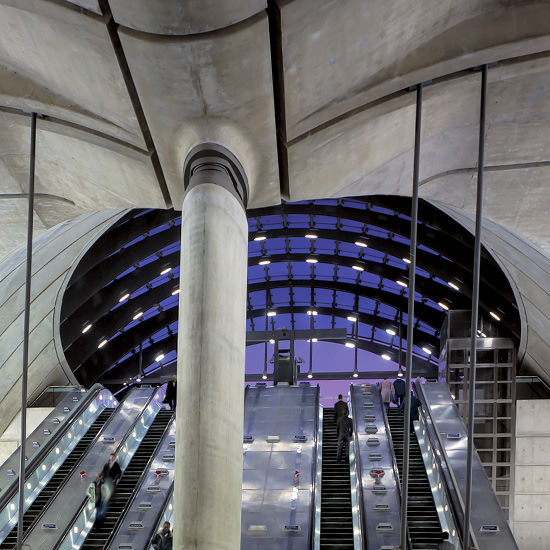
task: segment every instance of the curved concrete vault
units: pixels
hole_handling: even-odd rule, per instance
[[[409,195],[411,186],[415,95],[410,88],[425,81],[420,194],[469,227],[474,206],[480,77],[475,67],[490,62],[489,75],[485,209],[487,246],[510,275],[525,326],[519,348],[524,367],[550,380],[544,357],[548,357],[548,263],[550,220],[547,193],[550,165],[547,143],[550,111],[550,4],[532,1],[468,0],[462,2],[423,0],[412,10],[406,1],[375,3],[366,10],[361,0],[342,2],[310,0],[241,0],[229,2],[121,0],[0,0],[0,215],[2,219],[1,256],[17,248],[24,240],[29,140],[29,111],[39,112],[37,144],[37,197],[34,216],[38,233],[86,212],[137,207],[180,208],[183,200],[182,169],[188,150],[207,140],[224,144],[240,159],[250,182],[249,208],[278,205],[282,199],[296,200],[376,194]]]

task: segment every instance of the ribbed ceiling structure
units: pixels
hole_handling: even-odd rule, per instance
[[[249,211],[249,248],[247,330],[309,329],[313,323],[316,328],[345,328],[356,346],[397,362],[399,351],[399,326],[404,339],[407,324],[408,268],[411,200],[405,197],[371,196],[367,197],[308,201]],[[162,368],[175,362],[177,345],[180,244],[180,216],[174,210],[133,210],[123,217],[93,245],[75,269],[64,295],[61,319],[61,338],[67,360],[81,384],[103,383],[116,390],[135,382],[137,377],[157,376]],[[458,224],[427,202],[420,201],[419,213],[413,359],[413,365],[431,365],[436,373],[440,330],[448,309],[470,309],[471,295],[473,237]],[[482,319],[492,319],[491,335],[508,336],[519,342],[520,321],[512,290],[505,276],[489,254],[482,251],[480,306]]]

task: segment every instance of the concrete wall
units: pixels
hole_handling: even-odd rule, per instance
[[[516,469],[514,495],[515,520],[513,526],[514,534],[521,550],[543,550],[548,548],[550,537],[550,516],[548,512],[550,508],[550,424],[546,421],[550,416],[550,400],[526,400],[517,402],[515,454],[516,458]]]
[[[20,411],[16,416],[4,432],[0,437],[0,465],[4,463],[19,446],[21,441],[20,418]],[[26,430],[27,434],[31,434],[53,409],[48,407],[34,407],[27,409],[26,422]]]
[[[517,355],[518,364],[521,368],[521,372],[538,375],[548,384],[550,380],[550,368],[547,361],[550,356],[550,342],[548,337],[550,322],[550,256],[511,230],[488,219],[484,219],[482,237],[483,244],[492,255],[507,276],[515,295],[522,326],[520,343]],[[473,233],[475,229],[475,218],[473,214],[435,201],[431,201]]]
[[[35,397],[48,385],[75,385],[76,381],[64,357],[59,336],[59,316],[63,292],[73,267],[80,257],[104,230],[120,217],[126,211],[114,210],[97,213],[86,214],[52,228],[34,241],[32,274],[28,385],[28,399]],[[0,386],[0,435],[20,411],[25,281],[25,263],[26,251],[24,247],[8,256],[0,265],[0,375],[2,382]]]

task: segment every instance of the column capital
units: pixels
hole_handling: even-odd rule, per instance
[[[188,154],[184,163],[183,174],[185,191],[188,191],[194,187],[203,183],[209,183],[219,185],[227,190],[237,198],[246,210],[248,199],[249,189],[247,177],[243,167],[235,155],[225,147],[217,143],[205,142],[194,147]]]

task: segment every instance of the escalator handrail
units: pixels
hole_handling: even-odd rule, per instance
[[[26,531],[23,535],[24,540],[27,537],[39,521],[51,504],[59,492],[61,491],[68,481],[70,473],[62,481],[48,501],[40,512],[26,529]],[[92,441],[88,444],[87,448],[81,456],[79,461],[75,463],[73,467],[70,472],[74,472],[89,450],[97,441],[101,433],[101,430],[105,428],[109,423],[113,416],[110,417],[96,435]],[[35,499],[39,497],[42,492],[43,487]],[[14,528],[17,524],[17,521],[14,525]],[[97,419],[93,422],[97,421]],[[85,435],[85,431],[83,435]]]
[[[108,548],[111,542],[120,529],[123,520],[126,514],[131,507],[138,494],[139,490],[145,481],[144,477],[145,473],[150,471],[152,463],[155,459],[161,443],[171,427],[175,420],[174,414],[172,414],[172,418],[167,424],[162,434],[159,439],[155,448],[152,452],[140,478],[140,483],[135,488],[127,503],[123,512],[117,521],[116,528],[110,534],[105,543],[104,548]],[[173,479],[172,481],[172,488],[173,486]],[[168,495],[171,494],[169,490]]]
[[[76,520],[90,499],[86,497],[82,504],[77,508],[75,513],[58,539],[54,547],[54,550],[59,547],[73,526]],[[118,453],[132,432],[135,426],[143,415],[153,398],[157,390],[154,390],[143,408],[135,423],[133,423],[121,439],[119,444],[114,452],[116,454]],[[41,517],[55,499],[59,492],[69,480],[70,476],[67,476],[54,495],[50,499],[42,511],[42,512],[37,518]],[[103,428],[97,435],[88,447],[88,451],[94,446],[102,432],[112,420],[114,416],[114,414],[107,422]],[[125,395],[124,401],[131,395],[131,391]],[[82,455],[81,462],[85,455]],[[121,402],[119,406],[123,406]]]
[[[64,421],[63,427],[56,432],[54,438],[48,440],[46,444],[37,452],[25,466],[25,481],[34,473],[37,465],[41,463],[56,446],[59,441],[66,433],[69,428],[74,417],[82,413],[84,410],[97,395],[101,391],[105,388],[100,384],[95,384],[86,394],[83,400],[78,403],[78,406],[69,412]],[[6,488],[3,495],[0,499],[0,510],[3,510],[18,491],[18,485],[19,475],[17,475]],[[13,452],[19,452],[19,447],[18,449]],[[32,436],[32,432],[27,439]]]
[[[309,539],[307,546],[309,548],[313,548],[314,544],[315,513],[315,497],[317,489],[316,476],[316,470],[314,474],[312,468],[312,488],[310,500],[310,523],[308,535]],[[320,389],[318,383],[316,386],[317,390],[316,394],[314,414],[315,419],[314,424],[314,443],[313,441],[314,449],[311,463],[317,465],[318,453],[318,439],[319,417],[319,411]]]
[[[380,401],[382,413],[383,415],[385,428],[388,439],[394,474],[397,484],[397,492],[399,499],[400,505],[402,505],[402,493],[400,477],[395,452],[391,431],[388,420],[385,405],[382,399],[380,388],[377,387],[377,393]],[[407,523],[407,540],[408,548],[412,549],[412,543]]]
[[[362,463],[360,459],[360,449],[358,435],[358,416],[356,415],[355,404],[355,387],[352,383],[350,387],[351,393],[351,411],[354,427],[353,433],[354,441],[355,466],[356,474],[356,488],[359,507],[359,523],[362,527],[362,530],[364,542],[363,546],[368,549],[368,532],[366,526],[366,518],[364,509],[363,488],[362,479],[363,481],[363,472]]]
[[[452,468],[450,467],[450,463],[441,435],[433,418],[422,384],[415,384],[415,388],[421,400],[422,404],[421,410],[423,414],[428,416],[436,439],[437,445],[441,454],[434,453],[434,455],[439,462],[440,471],[443,473],[447,471],[450,477],[456,499],[451,497],[447,482],[444,486],[450,501],[453,505],[452,513],[456,524],[461,531],[460,538],[463,539],[464,525],[465,505],[461,494],[460,489]],[[470,525],[470,535],[471,543],[475,548],[479,548],[473,528]],[[433,446],[434,442],[429,431],[426,432]],[[446,468],[442,469],[441,456],[445,462]],[[458,499],[459,510],[454,509],[457,505],[456,500]],[[458,517],[462,517],[462,521],[457,521]],[[420,391],[417,390],[420,386]]]

